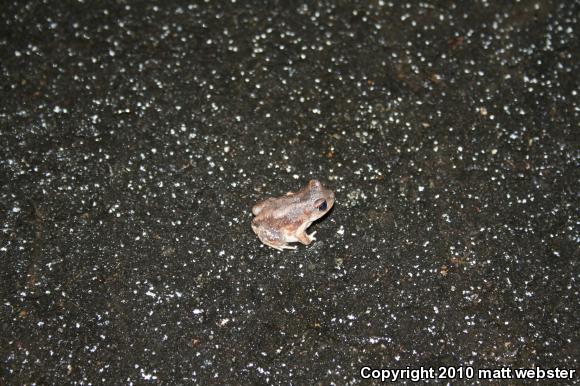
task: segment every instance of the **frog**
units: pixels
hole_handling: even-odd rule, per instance
[[[297,246],[288,244],[299,242],[305,245],[310,245],[315,239],[316,230],[308,235],[306,231],[311,225],[315,221],[326,215],[334,205],[335,199],[335,193],[330,189],[324,187],[320,181],[314,179],[309,181],[306,185],[296,192],[289,192],[280,197],[271,197],[259,202],[252,207],[253,219],[251,223],[252,229],[263,244],[280,251],[287,249],[296,249]]]

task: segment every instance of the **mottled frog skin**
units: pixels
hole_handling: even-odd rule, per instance
[[[333,206],[336,197],[332,190],[324,188],[318,180],[310,180],[306,186],[296,192],[289,192],[281,197],[269,198],[254,205],[251,212],[256,216],[252,222],[252,228],[263,244],[281,251],[285,249],[294,249],[298,248],[287,243],[299,242],[305,245],[309,245],[315,240],[314,233],[307,234],[306,230],[313,222],[326,214]]]

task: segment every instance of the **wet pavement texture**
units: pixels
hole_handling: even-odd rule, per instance
[[[379,0],[357,5],[341,1],[319,3],[263,2],[91,2],[5,1],[0,9],[0,255],[2,266],[0,273],[0,384],[363,384],[359,369],[455,366],[482,368],[579,368],[579,115],[579,1],[465,2],[393,2]],[[250,228],[252,205],[264,198],[296,190],[315,177],[337,192],[332,213],[313,225],[318,241],[281,253],[261,244]]]

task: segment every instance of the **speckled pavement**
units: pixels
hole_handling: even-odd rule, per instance
[[[411,384],[416,380],[456,384],[525,383],[551,374],[555,384],[578,384],[579,310],[579,27],[579,1],[454,1],[415,2],[373,1],[364,4],[339,1],[314,3],[225,1],[140,3],[119,0],[98,2],[4,1],[0,13],[0,385],[243,384],[343,385],[380,383],[377,378]],[[282,253],[262,245],[250,228],[252,205],[264,198],[294,191],[314,177],[336,192],[336,203],[330,214],[310,228],[318,238],[313,244]],[[515,370],[535,369],[529,380],[518,379]]]

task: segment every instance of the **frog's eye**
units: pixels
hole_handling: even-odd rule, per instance
[[[314,207],[319,209],[319,211],[325,211],[328,209],[328,205],[326,199],[322,198],[318,198],[314,203]]]

